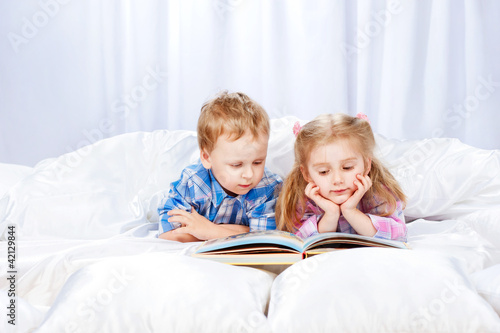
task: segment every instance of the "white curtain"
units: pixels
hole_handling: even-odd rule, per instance
[[[306,120],[327,112],[367,113],[375,131],[389,138],[416,139],[435,137],[455,137],[468,144],[485,149],[500,149],[500,109],[500,1],[460,0],[204,0],[0,0],[0,162],[33,165],[45,158],[55,157],[101,139],[126,132],[162,129],[195,129],[199,110],[204,101],[221,89],[245,92],[261,104],[273,119],[292,114]]]

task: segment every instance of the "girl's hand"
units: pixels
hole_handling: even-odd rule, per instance
[[[313,200],[325,213],[324,214],[319,221],[317,227],[319,233],[326,232],[335,232],[337,228],[340,215],[340,206],[329,200],[323,197],[319,192],[319,188],[316,184],[312,183],[308,183],[306,187],[305,192],[306,196]]]
[[[191,213],[185,211],[181,209],[174,209],[169,211],[168,215],[172,216],[168,220],[168,222],[177,222],[181,224],[181,227],[176,229],[172,230],[173,233],[184,234],[189,234],[201,240],[206,240],[212,238],[212,234],[217,231],[213,228],[216,228],[215,224],[210,221],[200,214],[192,207]]]
[[[360,174],[356,175],[357,180],[354,181],[354,184],[358,189],[353,193],[351,197],[344,202],[340,207],[341,211],[345,215],[346,212],[356,209],[359,202],[366,192],[370,189],[372,185],[372,181],[368,175],[363,175]]]
[[[340,208],[338,205],[322,196],[319,191],[319,186],[311,182],[308,184],[305,189],[305,193],[307,197],[308,197],[312,200],[326,213],[339,213],[340,215]]]
[[[377,231],[374,226],[369,216],[357,209],[357,206],[363,196],[372,186],[372,182],[369,176],[359,174],[355,176],[358,179],[354,181],[354,185],[357,186],[357,190],[341,205],[341,209],[343,216],[358,234],[371,237],[375,235]]]

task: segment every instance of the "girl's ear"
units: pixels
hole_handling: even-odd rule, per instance
[[[366,164],[365,171],[365,177],[370,172],[372,164],[372,160],[368,158],[367,160],[366,158],[366,161],[365,166]]]
[[[312,182],[312,179],[310,178],[308,173],[306,169],[302,166],[300,166],[300,170],[304,179],[308,182]]]
[[[200,149],[200,159],[202,163],[202,164],[206,169],[210,169],[211,167],[211,162],[210,155],[206,150],[202,149],[201,151]]]

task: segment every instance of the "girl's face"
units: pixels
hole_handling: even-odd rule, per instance
[[[347,140],[343,139],[330,144],[319,146],[312,150],[306,166],[301,167],[302,174],[307,181],[315,184],[319,187],[319,191],[322,196],[338,205],[344,203],[357,190],[357,186],[353,184],[358,174],[365,175],[370,171],[371,161],[366,164],[370,167],[365,169],[365,159]]]

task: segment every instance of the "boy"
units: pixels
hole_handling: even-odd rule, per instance
[[[275,204],[282,182],[279,176],[270,172],[265,166],[270,128],[268,115],[262,107],[243,93],[231,93],[223,92],[203,105],[198,122],[197,132],[201,163],[186,167],[182,172],[180,179],[172,183],[166,202],[159,210],[160,217],[159,238],[184,242],[213,239],[243,233],[250,231],[275,229]]]

